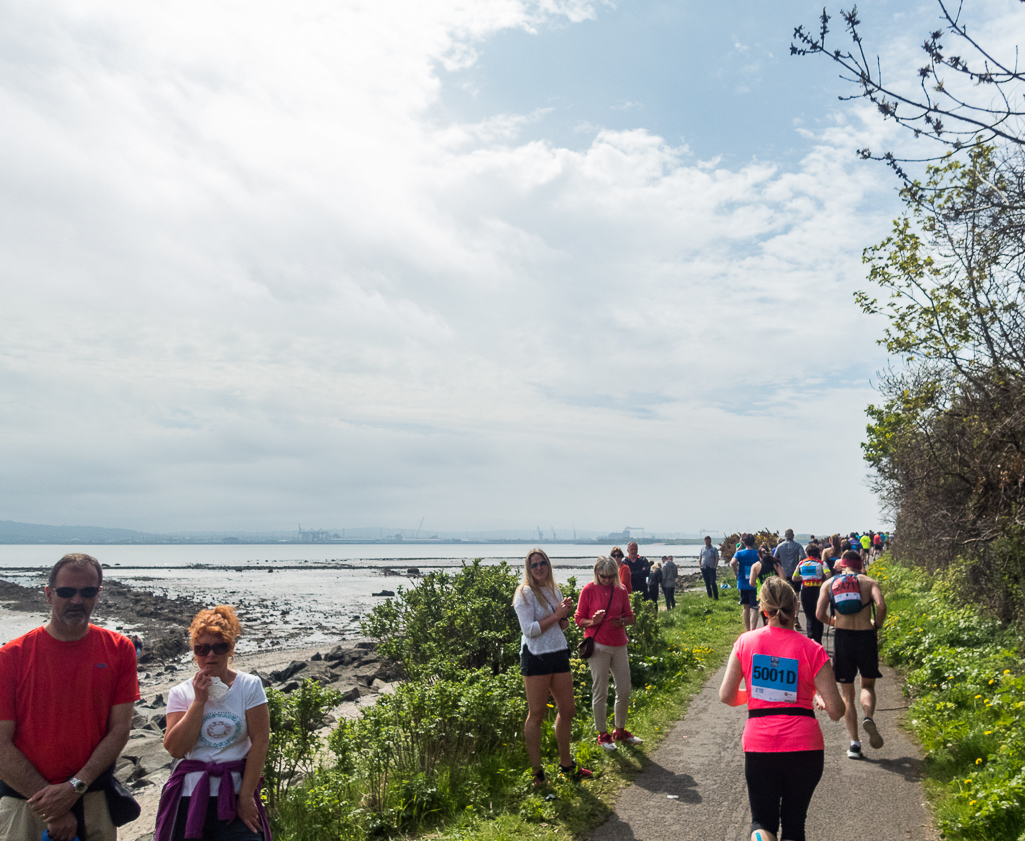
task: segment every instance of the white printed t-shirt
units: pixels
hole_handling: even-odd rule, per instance
[[[206,762],[224,763],[246,758],[251,746],[246,723],[246,711],[268,702],[261,679],[239,670],[227,694],[218,700],[209,697],[204,707],[203,720],[197,742],[184,758]],[[190,678],[172,688],[168,695],[167,713],[187,711],[195,699],[194,687]],[[191,796],[203,772],[194,772],[186,775],[181,796]],[[216,796],[219,790],[220,778],[210,777],[210,796]],[[240,792],[242,774],[233,772],[235,791]]]

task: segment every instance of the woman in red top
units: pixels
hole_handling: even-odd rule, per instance
[[[781,838],[787,841],[805,841],[805,822],[808,806],[824,767],[824,741],[812,707],[823,708],[834,722],[842,718],[846,707],[839,693],[829,659],[823,647],[793,630],[798,610],[796,593],[781,577],[772,576],[761,585],[760,608],[769,620],[768,626],[742,634],[733,648],[719,694],[722,701],[731,706],[748,704],[748,718],[742,739],[752,821],[752,841],[775,841],[777,832],[782,826]]]
[[[586,637],[594,637],[595,643],[594,652],[588,661],[592,676],[593,713],[600,746],[607,750],[615,750],[617,740],[632,744],[639,744],[643,741],[625,729],[631,685],[626,633],[623,629],[634,622],[628,594],[619,579],[619,569],[616,560],[606,556],[598,557],[594,569],[595,581],[585,585],[580,593],[575,619],[577,625],[584,629]],[[615,728],[611,736],[607,729],[607,697],[610,672],[615,683],[616,696],[614,718]]]

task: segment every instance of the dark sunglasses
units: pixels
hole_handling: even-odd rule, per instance
[[[540,569],[545,567],[549,565],[549,562],[546,560],[542,560],[542,561],[535,563],[530,564],[530,569],[534,570],[535,569]]]
[[[71,599],[77,594],[81,595],[83,599],[90,599],[96,597],[100,591],[100,587],[94,586],[82,588],[64,587],[57,587],[54,591],[59,598],[66,599]]]
[[[231,644],[226,642],[220,642],[213,644],[195,644],[193,647],[194,654],[198,656],[207,656],[212,652],[217,655],[223,655],[227,653],[231,650]]]

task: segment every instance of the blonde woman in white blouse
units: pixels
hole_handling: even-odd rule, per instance
[[[521,669],[524,679],[528,710],[524,731],[527,752],[534,774],[534,786],[544,786],[546,781],[541,759],[541,731],[550,695],[554,700],[557,710],[555,731],[560,757],[560,772],[574,779],[591,778],[592,772],[576,765],[570,752],[570,741],[575,705],[568,645],[564,632],[573,609],[572,599],[563,597],[561,591],[555,583],[550,559],[541,548],[533,548],[525,559],[524,580],[517,589],[513,602],[522,632],[521,651]]]

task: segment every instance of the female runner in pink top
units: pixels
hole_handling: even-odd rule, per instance
[[[844,703],[838,691],[830,661],[823,647],[793,630],[797,613],[797,598],[793,589],[781,578],[774,576],[762,583],[759,607],[768,618],[769,625],[741,635],[731,653],[719,694],[722,701],[733,707],[747,702],[748,718],[742,738],[752,821],[752,841],[774,841],[781,826],[783,841],[804,841],[807,809],[824,767],[824,741],[812,707],[823,708],[834,722],[844,717]]]

